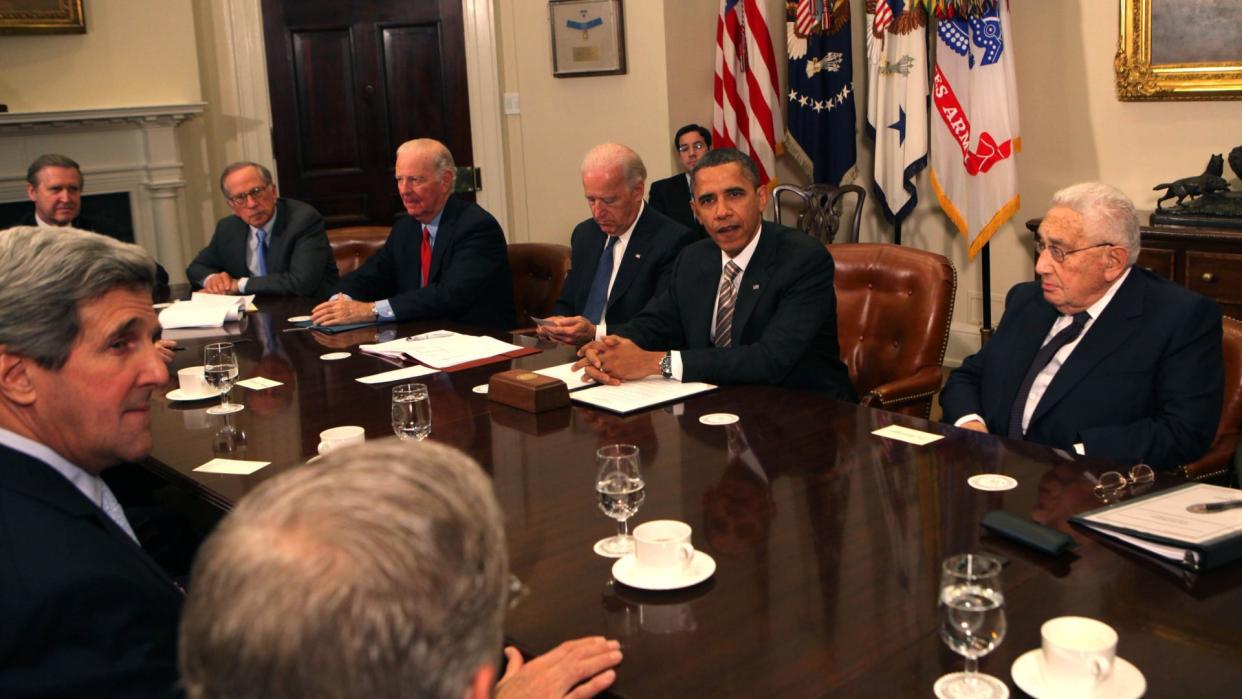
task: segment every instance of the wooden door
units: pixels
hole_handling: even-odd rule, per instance
[[[447,144],[459,167],[472,164],[461,0],[262,0],[273,123],[273,140],[282,195],[308,202],[324,215],[329,227],[362,224],[387,225],[404,212],[393,179],[395,149],[408,138],[433,137]]]

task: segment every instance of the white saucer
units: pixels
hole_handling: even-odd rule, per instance
[[[1115,660],[1111,678],[1089,695],[1084,695],[1081,699],[1137,699],[1143,696],[1147,688],[1146,680],[1140,670],[1131,663],[1118,656]],[[1026,693],[1036,699],[1051,699],[1050,695],[1044,692],[1041,663],[1041,651],[1037,648],[1025,653],[1015,660],[1011,668],[1011,675],[1016,685]]]
[[[177,402],[183,402],[198,401],[210,399],[219,399],[220,393],[200,394],[187,394],[179,388],[171,390],[164,396],[168,399]]]
[[[673,590],[693,586],[706,580],[716,571],[716,563],[712,557],[701,551],[696,551],[688,570],[680,576],[663,573],[654,573],[639,566],[635,556],[631,554],[617,560],[612,567],[612,575],[618,581],[630,587],[646,590]]]

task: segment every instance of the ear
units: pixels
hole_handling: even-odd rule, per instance
[[[36,201],[36,189],[34,185],[27,183],[26,186],[27,195],[30,201]]]
[[[1129,251],[1123,247],[1110,247],[1106,254],[1105,278],[1110,284],[1121,276],[1129,266]]]
[[[467,687],[464,699],[489,699],[493,696],[496,680],[496,667],[491,664],[483,664],[476,670]]]
[[[772,183],[770,183],[757,187],[757,193],[759,200],[761,214],[767,207],[771,196],[770,187]]]
[[[36,391],[31,371],[36,368],[34,361],[21,355],[10,353],[6,346],[0,346],[0,397],[12,403],[23,406],[28,406],[34,403],[36,398]]]

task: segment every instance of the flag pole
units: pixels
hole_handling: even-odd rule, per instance
[[[982,312],[982,326],[980,330],[980,346],[986,345],[994,333],[991,320],[990,263],[990,241],[983,245],[981,252]]]

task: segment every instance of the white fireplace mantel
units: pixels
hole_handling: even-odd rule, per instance
[[[38,112],[0,113],[0,202],[26,200],[26,166],[42,153],[60,153],[75,159],[82,167],[85,194],[128,193],[136,240],[170,270],[183,270],[188,260],[184,248],[182,191],[185,187],[183,164],[175,133],[177,125],[204,112],[205,102],[179,104],[63,110]]]

